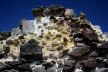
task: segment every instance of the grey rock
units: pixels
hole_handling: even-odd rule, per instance
[[[22,30],[24,34],[33,33],[34,33],[35,27],[34,29],[34,24],[33,20],[27,20],[29,21],[24,21],[23,24]]]
[[[42,47],[38,45],[40,44],[36,41],[36,40],[32,39],[30,40],[22,46],[20,48],[20,54],[21,58],[25,58],[27,60],[41,60],[42,58]]]
[[[82,12],[80,12],[80,17],[81,19],[85,19],[86,18],[86,14]]]
[[[90,52],[90,48],[87,46],[83,46],[81,47],[73,47],[70,51],[69,49],[68,55],[74,58],[79,58],[86,54]]]
[[[21,29],[17,28],[13,28],[12,31],[11,36],[16,36],[20,34],[21,34]]]
[[[100,68],[98,72],[108,72],[108,68]]]

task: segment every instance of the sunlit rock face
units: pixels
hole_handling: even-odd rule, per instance
[[[0,72],[27,72],[102,72],[107,71],[108,65],[108,38],[107,33],[103,33],[100,26],[96,25],[96,26],[86,19],[87,15],[81,11],[79,17],[76,17],[76,12],[72,9],[66,9],[62,6],[60,6],[52,5],[48,7],[40,6],[36,8],[32,9],[32,11],[34,18],[33,20],[29,20],[23,19],[19,22],[19,26],[17,28],[13,28],[11,32],[1,32],[0,35]]]

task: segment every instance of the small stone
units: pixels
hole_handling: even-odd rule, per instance
[[[97,71],[100,72],[108,72],[108,68],[101,68]]]
[[[85,19],[86,18],[86,14],[82,12],[80,12],[80,19]]]
[[[87,28],[90,28],[91,27],[90,22],[84,19],[85,20],[81,20],[80,23],[81,28],[85,28],[83,29]]]
[[[57,47],[58,52],[59,51],[63,49],[63,46],[58,46],[60,47]]]
[[[21,71],[26,72],[31,72],[32,70],[29,64],[23,64],[18,66],[17,65],[17,70],[23,72]]]
[[[60,44],[56,41],[52,41],[52,47],[59,45]]]
[[[5,64],[1,62],[0,63],[0,72],[4,70],[9,70],[11,67],[10,66]]]
[[[84,35],[81,33],[75,33],[74,36],[74,41],[77,42],[84,42]]]
[[[4,45],[3,48],[4,54],[6,54],[10,52],[10,47],[8,45]]]
[[[69,72],[73,71],[76,63],[75,60],[66,60],[65,62],[64,60],[63,72]]]
[[[66,9],[65,13],[65,17],[66,16],[76,17],[76,12],[75,14],[74,10],[70,9]]]
[[[19,41],[17,39],[13,41],[13,45],[17,46],[19,43]]]
[[[96,67],[97,63],[96,61],[92,59],[87,59],[89,60],[84,61],[84,66],[88,68],[92,68]]]
[[[7,39],[6,44],[10,45],[14,43],[13,42],[12,40],[8,40]]]
[[[92,57],[97,57],[98,55],[98,53],[94,51],[95,52],[90,53],[89,56]]]

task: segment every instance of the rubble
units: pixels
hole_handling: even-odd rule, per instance
[[[80,13],[79,17],[78,17],[73,9],[66,9],[62,6],[52,5],[48,7],[40,6],[36,8],[32,9],[32,13],[35,18],[34,20],[29,20],[23,19],[19,22],[19,26],[17,28],[13,28],[11,32],[0,32],[0,72],[107,72],[108,64],[108,42],[107,33],[102,33],[100,26],[90,24],[92,23],[85,18],[87,17],[85,13],[81,12]]]

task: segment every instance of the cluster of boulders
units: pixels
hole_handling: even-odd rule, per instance
[[[97,29],[94,29],[92,24],[86,19],[86,17],[85,13],[81,12],[79,17],[77,17],[75,11],[72,9],[66,9],[62,6],[60,6],[52,5],[47,8],[43,6],[40,6],[36,9],[32,9],[33,16],[37,19],[33,21],[27,21],[24,19],[21,20],[18,28],[13,29],[12,33],[8,32],[0,33],[0,41],[2,42],[2,40],[6,40],[6,41],[2,43],[0,43],[0,72],[108,72],[108,41],[103,39],[102,35],[98,34],[96,30]],[[36,31],[34,32],[40,33],[34,29],[31,28],[38,28],[36,29],[44,28],[44,29],[40,35],[37,35],[31,32]],[[36,24],[38,25],[34,25],[35,23],[35,21],[39,21]],[[28,34],[25,35],[24,32]],[[43,21],[45,22],[40,22]],[[38,26],[36,27],[33,26]],[[30,24],[31,22],[31,26]]]

